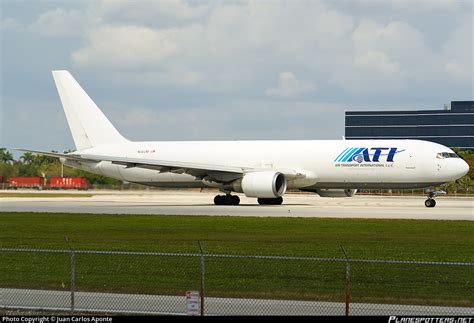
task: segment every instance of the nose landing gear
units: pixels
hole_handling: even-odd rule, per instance
[[[446,193],[445,191],[439,190],[441,191],[437,191],[431,190],[433,191],[428,191],[428,198],[429,199],[425,200],[425,206],[428,207],[434,207],[436,206],[436,202],[434,199],[435,196],[440,195],[445,195]]]
[[[436,203],[436,202],[432,197],[428,197],[427,201],[426,199],[425,202],[425,206],[428,207],[435,207]]]

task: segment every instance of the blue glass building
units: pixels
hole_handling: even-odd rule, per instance
[[[439,143],[452,148],[460,148],[464,150],[474,150],[474,101],[452,101],[450,110],[383,111],[345,111],[345,139],[417,139],[430,141]]]

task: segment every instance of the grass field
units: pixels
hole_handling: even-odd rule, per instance
[[[205,253],[252,255],[275,255],[343,258],[340,246],[344,246],[351,258],[432,261],[474,262],[474,224],[468,221],[369,220],[363,219],[273,218],[181,216],[57,214],[30,213],[0,213],[0,246],[4,248],[41,248],[68,249],[64,239],[66,235],[75,249],[177,252],[199,252],[197,240],[201,242]],[[332,262],[328,263],[303,261],[206,258],[206,289],[209,296],[254,297],[344,301],[344,263]],[[474,306],[474,267],[451,267],[354,263],[351,268],[351,288],[353,301],[369,302]],[[77,254],[76,259],[77,288],[85,290],[144,293],[159,293],[183,295],[184,291],[199,288],[199,257],[140,257],[134,256]],[[69,289],[69,258],[68,254],[0,253],[0,265],[1,287]]]
[[[180,216],[54,214],[42,213],[0,213],[0,246],[5,247],[32,248],[50,248],[61,249],[68,248],[63,238],[67,235],[74,248],[81,249],[151,251],[176,252],[195,252],[199,251],[197,241],[201,241],[205,252],[213,253],[280,255],[343,258],[340,245],[344,246],[351,258],[439,261],[457,261],[474,262],[474,223],[470,221],[375,220],[359,219],[285,218]]]

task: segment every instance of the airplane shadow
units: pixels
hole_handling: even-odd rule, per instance
[[[294,204],[272,205],[247,204],[231,205],[226,205],[204,204],[154,204],[132,205],[118,205],[113,207],[120,207],[118,206],[125,207],[214,207],[218,208],[225,207],[269,207],[279,208],[278,207],[282,208],[292,206],[314,206],[311,204],[296,203]]]

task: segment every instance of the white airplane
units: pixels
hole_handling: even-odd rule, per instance
[[[315,192],[322,196],[353,196],[358,189],[419,188],[431,187],[458,179],[468,172],[470,166],[450,149],[440,144],[418,140],[341,140],[191,141],[154,141],[132,142],[123,137],[115,128],[68,71],[53,71],[53,76],[77,150],[71,153],[64,154],[22,149],[18,150],[60,158],[65,165],[125,181],[153,186],[183,188],[203,188],[210,187],[219,189],[226,195],[218,195],[213,199],[216,205],[239,205],[240,199],[231,192],[243,193],[248,197],[256,197],[259,204],[282,204],[284,195],[287,189]],[[435,207],[434,192],[430,192],[424,204],[428,207]]]

